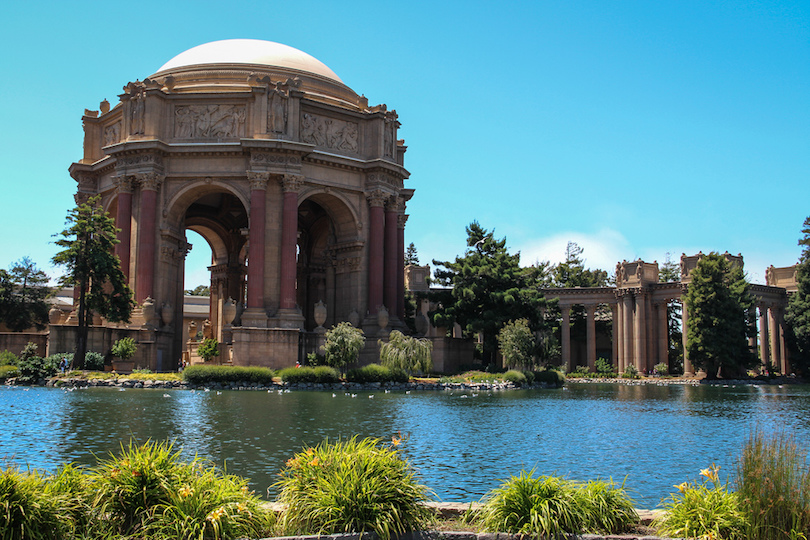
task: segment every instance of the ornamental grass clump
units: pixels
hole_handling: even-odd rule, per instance
[[[410,465],[397,450],[403,439],[394,436],[390,445],[383,445],[379,439],[353,437],[348,440],[331,443],[327,440],[316,447],[306,449],[292,457],[281,472],[281,480],[275,484],[279,491],[278,500],[285,508],[280,518],[281,529],[287,534],[325,534],[374,532],[383,540],[388,540],[407,531],[416,530],[428,523],[432,514],[424,504],[430,497],[429,489],[418,482]]]
[[[613,534],[624,531],[637,522],[638,517],[622,485],[618,486],[612,482],[596,481],[584,484],[554,476],[534,477],[534,471],[521,471],[520,475],[512,478],[486,495],[483,500],[483,506],[477,518],[483,530],[489,532],[505,532],[529,535],[539,538],[555,538],[565,534],[578,534],[589,532]]]
[[[760,432],[754,432],[749,438],[737,463],[735,485],[745,511],[750,517],[747,538],[757,540],[800,538],[810,530],[810,474],[807,463],[807,451],[798,445],[793,436],[783,433],[778,433],[769,437]]]
[[[46,478],[35,471],[23,472],[15,468],[8,468],[0,472],[0,537],[4,540],[30,540],[67,538],[72,536],[73,528],[70,516],[65,510],[65,496],[51,489]]]
[[[669,536],[688,538],[739,540],[747,538],[748,519],[737,493],[729,491],[727,484],[720,483],[718,466],[713,465],[700,473],[704,478],[701,483],[691,483],[687,482],[674,486],[679,490],[663,501],[665,513],[655,524],[659,531]]]

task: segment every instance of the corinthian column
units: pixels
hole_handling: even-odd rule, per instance
[[[368,313],[375,316],[383,302],[383,291],[384,249],[383,251],[385,219],[383,207],[386,194],[380,190],[376,190],[367,195],[369,206],[369,219],[370,223],[369,232],[368,291]]]
[[[162,177],[156,173],[137,174],[136,178],[141,187],[140,206],[140,217],[138,225],[139,230],[138,239],[138,250],[136,292],[136,301],[141,303],[147,298],[153,295],[156,247],[157,192],[162,182]]]
[[[296,175],[284,175],[282,180],[283,198],[282,222],[281,257],[281,288],[280,308],[289,310],[296,308],[296,244],[298,225],[298,192],[303,182],[303,177]]]
[[[247,285],[247,309],[264,309],[265,241],[266,213],[266,189],[269,178],[269,173],[247,171],[248,179],[250,183],[250,208],[248,237],[249,241],[248,252]]]
[[[389,310],[393,318],[398,308],[397,295],[397,280],[399,273],[397,266],[399,259],[397,255],[398,239],[398,224],[399,202],[396,197],[389,198],[385,207],[384,252],[384,304]]]
[[[561,350],[562,362],[568,372],[572,371],[573,367],[571,359],[570,334],[570,311],[571,307],[567,305],[561,305],[560,308],[562,317],[561,332]]]
[[[409,215],[401,213],[398,215],[397,256],[397,306],[396,313],[401,322],[405,320],[405,302],[404,297],[405,293],[404,274],[405,241],[404,236],[405,225]]]
[[[130,269],[131,231],[132,209],[132,184],[129,177],[123,176],[119,176],[114,179],[115,184],[118,195],[118,203],[116,217],[116,227],[120,229],[117,235],[119,242],[115,248],[115,253],[119,258],[122,270],[128,281]]]
[[[596,305],[585,305],[586,313],[586,324],[587,346],[587,360],[588,366],[591,371],[595,371],[596,353],[596,342],[595,317]]]

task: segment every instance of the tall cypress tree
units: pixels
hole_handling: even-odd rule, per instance
[[[790,296],[785,318],[789,330],[788,334],[791,351],[791,366],[806,376],[810,365],[810,217],[805,219],[802,231],[805,235],[798,242],[803,248],[798,265],[796,275],[798,290]]]
[[[83,370],[89,326],[94,312],[113,322],[128,321],[134,306],[133,294],[120,267],[120,261],[113,251],[118,241],[116,237],[117,231],[114,221],[99,205],[100,197],[96,196],[70,211],[66,219],[68,227],[60,233],[61,238],[54,243],[65,249],[53,256],[53,263],[66,266],[68,272],[58,280],[61,286],[72,286],[79,289],[78,323],[73,367]]]
[[[685,298],[685,302],[689,313],[687,347],[689,357],[695,366],[704,370],[710,380],[720,375],[724,377],[737,377],[756,364],[756,358],[748,346],[748,338],[754,335],[753,297],[748,293],[748,284],[741,268],[731,265],[727,259],[718,253],[712,252],[699,260],[695,269],[690,274],[691,278]]]

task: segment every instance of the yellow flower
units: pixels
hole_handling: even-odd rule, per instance
[[[712,466],[706,469],[700,470],[700,474],[713,482],[717,482],[719,479],[719,471],[720,467],[712,463]]]
[[[182,486],[178,491],[179,495],[184,498],[188,497],[194,493],[194,490],[188,486]]]
[[[246,504],[244,503],[238,503],[237,507],[237,511],[240,512],[246,512],[247,510],[248,509]]]
[[[221,507],[211,512],[206,518],[207,521],[212,521],[210,522],[219,521],[226,513],[224,508]]]
[[[684,493],[688,487],[688,483],[687,482],[683,482],[683,483],[676,485],[672,486],[679,490],[679,492]]]
[[[316,457],[309,463],[311,467],[312,466],[318,466],[320,462],[319,461],[318,457]]]
[[[401,438],[397,438],[395,435],[393,438],[392,436],[392,444],[395,446],[397,446],[401,444],[402,440]]]

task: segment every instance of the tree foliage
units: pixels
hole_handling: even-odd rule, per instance
[[[810,216],[804,220],[802,232],[804,236],[798,242],[803,248],[796,271],[796,277],[798,290],[789,296],[789,301],[785,316],[785,320],[789,329],[788,333],[792,356],[791,361],[793,368],[807,375],[810,364]]]
[[[514,321],[509,321],[500,331],[498,335],[499,348],[504,360],[504,365],[510,368],[529,368],[533,367],[533,354],[535,346],[535,340],[532,332],[526,319],[519,319]]]
[[[8,272],[0,268],[0,323],[4,323],[13,332],[19,332],[34,327],[40,330],[45,328],[48,318],[49,307],[45,300],[50,292],[47,275],[36,267],[35,263],[28,257],[24,257],[12,265]]]
[[[388,342],[377,340],[380,347],[380,358],[382,365],[389,368],[402,370],[409,374],[416,372],[427,374],[433,369],[432,354],[433,343],[429,340],[406,336],[399,331],[395,330],[390,333]]]
[[[66,221],[68,227],[59,234],[60,238],[55,243],[63,249],[53,257],[53,263],[66,267],[67,273],[58,280],[61,286],[72,286],[79,289],[78,323],[74,364],[81,370],[84,366],[88,328],[94,312],[112,322],[128,321],[134,306],[133,294],[120,267],[120,261],[113,251],[118,241],[116,237],[117,231],[113,219],[99,205],[101,197],[97,196],[69,211]]]
[[[112,355],[119,358],[124,361],[128,360],[134,355],[137,350],[137,345],[134,339],[130,337],[125,337],[116,341],[113,345],[111,351]]]
[[[670,373],[683,373],[683,344],[681,323],[682,319],[682,307],[678,302],[670,301],[667,305],[668,349],[668,367]],[[659,282],[676,282],[680,281],[680,265],[672,260],[669,252],[666,252],[665,261],[660,267],[659,272]]]
[[[190,296],[210,296],[210,287],[205,285],[199,285],[193,289],[184,290],[184,294]]]
[[[405,253],[405,262],[404,260],[405,265],[419,265],[419,260],[416,247],[412,241],[408,246]]]
[[[563,262],[553,266],[550,270],[551,280],[551,286],[563,288],[568,287],[602,287],[607,285],[608,281],[608,271],[597,269],[586,269],[584,260],[581,256],[584,250],[574,242],[569,241],[566,248],[565,259]]]
[[[439,307],[431,314],[435,327],[449,327],[457,321],[466,337],[479,333],[483,334],[483,349],[485,362],[490,363],[497,348],[497,334],[507,321],[519,318],[526,318],[534,329],[542,325],[541,311],[546,302],[530,271],[520,267],[520,254],[510,254],[506,248],[506,239],[494,239],[494,233],[486,230],[475,221],[467,227],[467,249],[462,257],[456,257],[455,261],[434,261],[436,282],[447,289],[433,295]]]
[[[349,322],[341,322],[325,333],[326,341],[322,348],[324,352],[327,365],[341,369],[345,366],[356,361],[360,351],[363,347],[365,343],[365,339],[363,331],[354,327]]]
[[[219,344],[218,340],[211,338],[207,338],[202,341],[199,345],[197,351],[200,357],[202,357],[205,362],[209,361],[220,354],[219,348]]]
[[[753,308],[754,301],[748,290],[749,286],[740,267],[732,264],[722,255],[713,252],[700,258],[694,271],[690,272],[691,280],[685,296],[685,302],[689,314],[687,344],[688,356],[695,366],[705,370],[708,378],[716,378],[721,369],[724,377],[738,376],[757,362],[748,345],[748,338],[755,335]]]

